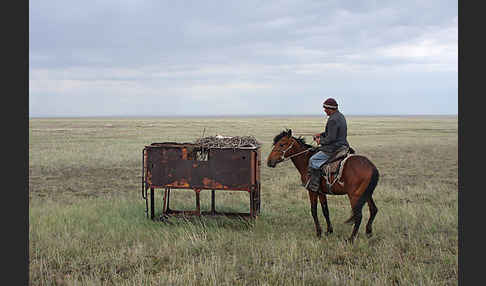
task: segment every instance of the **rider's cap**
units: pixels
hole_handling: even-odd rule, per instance
[[[338,105],[335,99],[331,98],[328,98],[328,99],[324,101],[323,106],[323,107],[331,109],[337,109],[338,107]]]

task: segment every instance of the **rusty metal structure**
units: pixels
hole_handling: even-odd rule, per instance
[[[146,202],[146,208],[147,218],[149,214],[149,203],[148,190],[150,190],[150,218],[154,220],[155,212],[155,189],[164,189],[162,208],[162,215],[217,215],[238,216],[254,218],[260,213],[260,176],[261,156],[259,146],[231,148],[206,148],[200,145],[189,143],[163,142],[165,143],[153,143],[143,149],[142,197]],[[238,213],[218,212],[215,208],[215,191],[243,191],[249,193],[249,213]],[[196,202],[195,210],[176,210],[170,208],[170,196],[171,190],[190,189],[195,190]],[[201,190],[211,190],[211,211],[201,211],[200,202],[200,194]]]

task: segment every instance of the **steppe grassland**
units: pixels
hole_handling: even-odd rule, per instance
[[[352,226],[342,224],[350,212],[349,202],[346,196],[327,196],[334,233],[320,240],[316,238],[310,211],[307,192],[301,187],[297,171],[289,161],[273,169],[267,168],[265,160],[271,150],[273,137],[286,128],[292,129],[295,135],[321,132],[326,121],[323,117],[188,118],[81,118],[31,119],[29,123],[29,235],[30,283],[35,284],[53,284],[180,285],[194,284],[209,285],[291,285],[295,284],[364,285],[413,284],[432,285],[457,285],[458,196],[457,183],[458,154],[457,117],[348,117],[348,141],[359,153],[369,157],[377,166],[382,176],[373,196],[379,209],[374,225],[374,236],[369,239],[364,236],[364,223],[357,241],[352,245],[345,244],[344,239],[349,236]],[[262,205],[261,214],[255,223],[225,218],[171,219],[169,224],[148,220],[145,216],[145,202],[141,197],[141,164],[143,147],[154,142],[193,142],[203,134],[207,136],[219,134],[231,136],[253,135],[262,143]],[[217,193],[217,208],[234,211],[248,210],[248,195],[241,192]],[[174,203],[181,208],[195,208],[193,191],[182,191],[173,195]],[[208,194],[202,191],[202,206],[208,208]],[[365,205],[363,213],[364,222],[368,219],[369,212]],[[325,220],[320,212],[320,220],[325,230]],[[155,199],[161,201],[161,191]],[[312,137],[304,136],[309,144]]]

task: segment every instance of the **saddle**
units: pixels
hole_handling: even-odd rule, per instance
[[[347,146],[343,146],[336,151],[329,159],[328,161],[321,166],[322,175],[326,181],[329,193],[333,194],[332,193],[331,189],[335,182],[339,180],[342,174],[342,167],[347,158],[351,155],[356,153],[353,148]]]

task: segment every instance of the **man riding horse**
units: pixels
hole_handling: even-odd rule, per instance
[[[378,211],[377,207],[372,197],[374,191],[377,186],[380,175],[376,166],[365,156],[356,154],[352,147],[347,143],[347,126],[345,118],[338,110],[338,104],[334,99],[330,98],[325,101],[323,106],[329,118],[326,125],[325,132],[314,135],[314,139],[320,146],[316,147],[306,144],[304,138],[294,138],[290,129],[286,130],[274,137],[272,149],[267,159],[267,166],[273,168],[279,163],[290,159],[299,172],[302,182],[308,190],[311,208],[311,212],[314,222],[317,236],[321,238],[322,232],[317,213],[317,202],[320,202],[327,225],[327,235],[333,232],[327,204],[327,194],[338,195],[348,195],[352,212],[350,217],[344,223],[354,223],[353,231],[347,241],[354,241],[359,229],[362,219],[362,207],[368,203],[370,216],[366,226],[366,236],[372,236],[372,224]],[[322,185],[324,180],[327,185]]]
[[[309,178],[305,186],[307,190],[320,193],[321,168],[336,151],[340,150],[344,146],[349,147],[349,144],[347,140],[347,125],[345,117],[338,109],[338,105],[335,99],[329,98],[323,102],[323,107],[325,112],[329,117],[326,124],[325,131],[321,133],[318,133],[313,136],[314,141],[319,145],[318,150],[309,160],[308,172]],[[328,190],[329,188],[329,182],[327,182]]]

